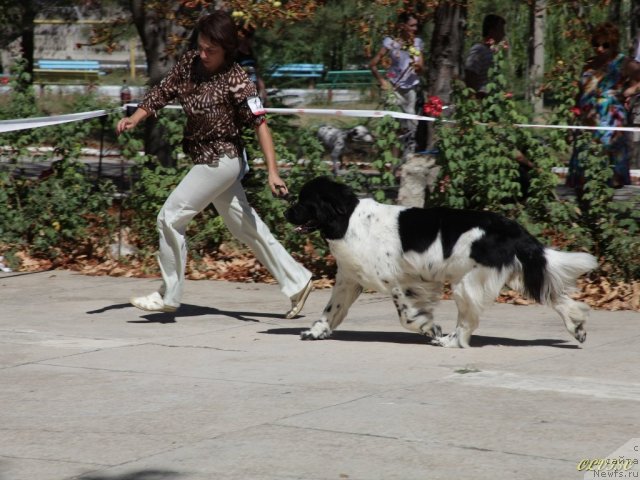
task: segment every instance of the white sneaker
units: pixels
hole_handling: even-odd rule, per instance
[[[313,289],[313,284],[311,278],[309,281],[301,291],[291,297],[291,308],[285,315],[285,319],[291,319],[295,317],[302,309],[308,296]]]
[[[130,303],[137,308],[145,311],[156,312],[164,312],[169,313],[177,311],[177,307],[164,304],[162,295],[158,292],[154,292],[148,295],[139,297],[133,297],[130,299]]]

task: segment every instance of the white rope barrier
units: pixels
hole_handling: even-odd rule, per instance
[[[350,117],[375,118],[380,118],[388,115],[394,118],[401,119],[405,119],[434,122],[438,119],[434,117],[409,114],[403,112],[371,110],[352,110],[330,109],[290,108],[266,108],[267,113],[276,113],[288,115],[297,114],[324,115],[330,115]],[[640,132],[640,127],[591,126],[569,125],[526,124],[514,124],[515,127],[524,128],[542,128],[559,129],[582,130],[608,130],[632,132]],[[448,120],[443,121],[447,123],[455,123],[454,121]],[[490,124],[482,123],[477,124],[487,126]]]
[[[77,113],[71,114],[50,116],[46,117],[34,117],[22,119],[4,120],[0,121],[0,133],[43,127],[102,117],[107,115],[109,111],[103,110],[95,110],[95,111]]]
[[[327,109],[313,108],[266,108],[267,113],[290,115],[332,115],[340,117],[379,118],[389,116],[398,119],[403,119],[434,122],[438,120],[434,117],[418,115],[401,112],[382,110]],[[0,133],[36,128],[102,117],[108,115],[111,111],[104,110],[97,110],[93,111],[45,117],[35,117],[22,119],[4,120],[0,121]],[[603,130],[631,132],[640,132],[640,127],[589,126],[571,125],[525,124],[513,124],[519,128],[557,129],[578,130],[588,130],[592,131]],[[112,111],[124,110],[128,107],[137,107],[137,104],[131,103]],[[173,109],[180,109],[180,105],[169,105],[164,108]],[[455,123],[451,120],[443,120],[448,123]],[[490,124],[478,123],[485,126]]]

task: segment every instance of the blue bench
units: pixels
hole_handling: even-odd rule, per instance
[[[273,78],[309,78],[313,79],[322,78],[324,71],[324,65],[320,64],[314,64],[302,63],[300,64],[286,64],[273,67],[270,69],[269,76]]]
[[[96,82],[101,74],[99,61],[90,60],[76,60],[53,59],[49,60],[38,60],[34,69],[34,83],[51,84],[70,83],[70,81],[79,81],[82,83],[91,83]]]

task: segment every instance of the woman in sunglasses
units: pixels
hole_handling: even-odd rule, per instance
[[[587,61],[582,71],[580,82],[580,89],[577,101],[580,119],[583,125],[594,126],[623,127],[627,125],[627,111],[625,104],[627,97],[635,93],[636,85],[640,86],[640,65],[632,59],[619,52],[619,44],[620,36],[618,28],[610,22],[598,25],[592,30],[591,39],[593,54]],[[614,170],[610,183],[612,187],[619,187],[630,184],[630,151],[625,132],[613,130],[596,130],[593,135],[602,145],[609,158],[610,165]],[[569,173],[566,185],[581,188],[585,181],[583,169],[579,162],[579,152],[575,148],[569,166]]]

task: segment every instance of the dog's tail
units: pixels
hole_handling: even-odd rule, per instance
[[[564,252],[549,248],[545,248],[541,245],[537,248],[533,248],[529,242],[524,242],[528,244],[516,247],[516,255],[522,267],[519,289],[528,297],[540,303],[547,303],[555,301],[569,290],[574,287],[578,277],[596,268],[598,264],[597,259],[588,253],[578,252]]]

